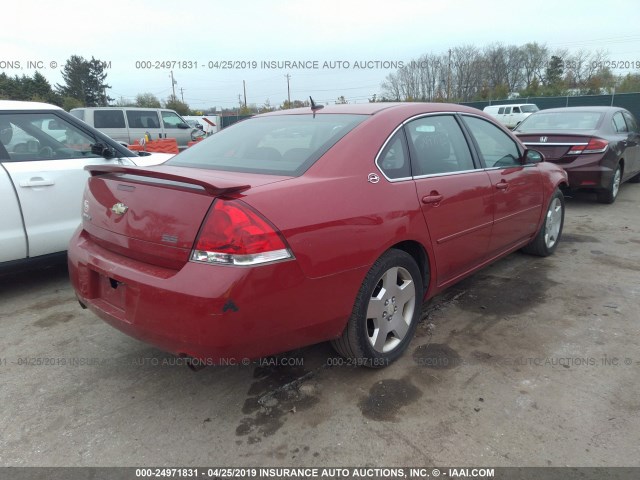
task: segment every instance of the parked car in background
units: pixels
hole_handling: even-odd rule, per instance
[[[84,168],[88,165],[152,165],[168,159],[171,155],[156,154],[141,156],[126,149],[111,139],[55,106],[41,103],[9,101],[0,100],[0,202],[2,209],[0,228],[0,268],[66,251],[70,237],[80,222],[81,209],[80,203],[88,175]]]
[[[173,110],[153,108],[125,107],[84,107],[70,110],[72,115],[82,120],[115,140],[131,145],[137,140],[143,139],[148,132],[151,140],[166,138],[175,138],[179,149],[183,150],[188,147],[188,143],[202,136],[201,130],[189,125],[183,117]]]
[[[494,105],[485,107],[483,111],[497,119],[501,123],[507,127],[513,129],[531,114],[539,111],[538,107],[534,104],[511,104],[507,105]]]
[[[640,134],[637,121],[629,111],[618,107],[568,107],[540,111],[529,117],[514,132],[526,146],[534,148],[542,152],[548,161],[558,164],[567,171],[570,188],[589,189],[596,191],[598,202],[609,204],[615,202],[621,185],[624,181],[640,182]]]
[[[526,150],[510,132],[476,109],[456,105],[371,103],[285,110],[253,117],[218,132],[158,167],[142,168],[108,165],[93,167],[84,196],[84,221],[70,242],[69,273],[81,304],[121,331],[173,353],[214,363],[264,356],[331,339],[338,352],[363,366],[382,367],[399,357],[410,342],[419,320],[422,302],[475,271],[518,249],[544,256],[554,252],[560,239],[564,215],[562,188],[566,183],[566,173],[533,150]]]

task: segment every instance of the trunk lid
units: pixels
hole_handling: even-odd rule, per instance
[[[106,249],[134,259],[168,268],[178,269],[187,262],[202,223],[216,197],[242,195],[252,188],[287,179],[288,177],[205,170],[183,167],[160,166],[147,168],[111,165],[85,167],[90,173],[83,204],[83,227],[94,242]]]
[[[538,132],[528,133],[520,133],[516,132],[517,137],[524,143],[527,148],[531,148],[540,152],[545,156],[545,160],[551,161],[557,163],[567,163],[573,161],[577,156],[573,154],[567,155],[573,146],[586,146],[591,138],[596,136],[596,131],[582,131],[577,135],[575,131],[569,132],[556,132],[551,133]]]

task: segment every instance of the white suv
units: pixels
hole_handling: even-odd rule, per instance
[[[172,156],[167,154],[157,154],[141,156],[131,151],[57,107],[49,104],[0,100],[0,203],[2,210],[0,229],[0,268],[29,260],[42,259],[49,255],[66,252],[69,239],[81,220],[81,200],[88,174],[83,167],[93,164],[151,165],[161,163]]]

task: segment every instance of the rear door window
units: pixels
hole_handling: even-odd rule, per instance
[[[634,117],[630,113],[626,112],[622,112],[627,124],[628,128],[629,131],[633,132],[638,133],[638,125]]]
[[[472,157],[467,143],[458,123],[452,115],[436,115],[420,118],[408,123],[405,128],[409,139],[412,162],[412,169],[414,177],[418,176],[449,173],[474,169]]]
[[[156,128],[154,129],[160,128],[160,125],[158,115],[156,111],[133,110],[129,110],[126,112],[129,128],[147,128],[145,129]]]

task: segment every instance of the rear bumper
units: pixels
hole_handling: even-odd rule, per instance
[[[572,188],[603,189],[608,187],[611,181],[613,174],[613,169],[604,165],[602,154],[589,154],[582,156],[576,156],[575,160],[569,163],[559,162],[552,162],[562,167],[567,172],[569,185]]]
[[[248,268],[210,265],[188,262],[178,271],[148,264],[116,254],[97,245],[80,228],[71,240],[68,258],[71,281],[79,300],[104,321],[126,334],[174,354],[191,356],[212,363],[256,358],[286,351],[337,337],[342,331],[351,312],[357,292],[367,269],[359,269],[317,279],[308,279],[302,272],[295,260]]]

